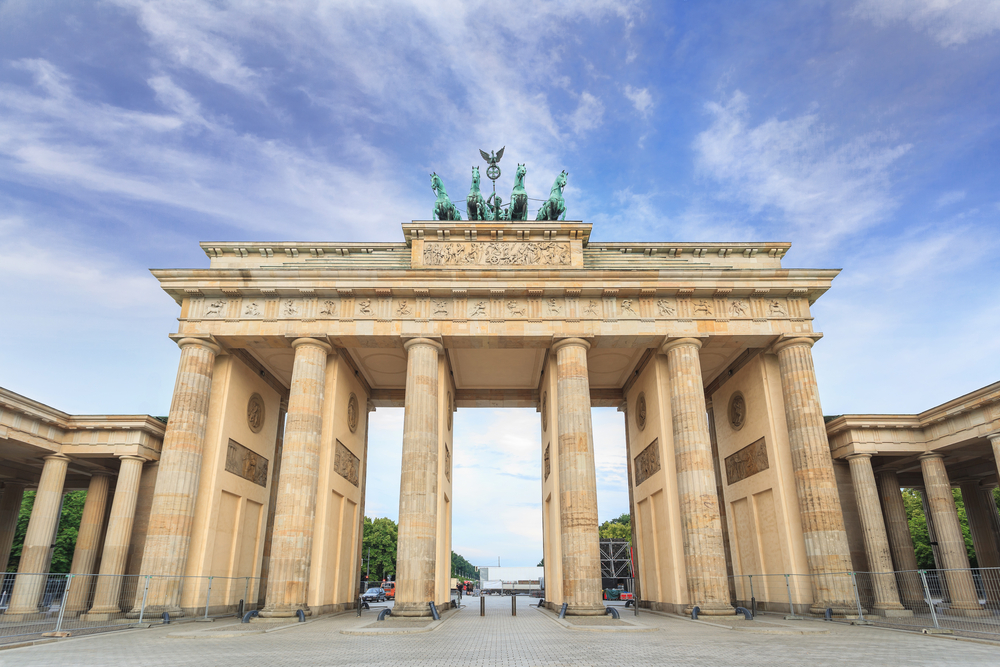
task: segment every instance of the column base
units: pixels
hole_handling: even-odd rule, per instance
[[[877,604],[872,606],[871,615],[874,615],[889,618],[911,617],[914,615],[913,611],[905,608],[901,605],[895,606],[888,606],[882,607]]]
[[[566,615],[569,616],[602,616],[607,614],[606,607],[602,604],[598,605],[568,605]]]
[[[431,613],[430,608],[428,603],[404,603],[396,602],[392,609],[391,616],[396,617],[430,617]]]
[[[307,616],[312,616],[312,611],[307,605],[304,604],[300,605],[277,605],[273,607],[264,609],[259,612],[259,617],[266,618],[289,618],[297,616],[300,610]]]
[[[46,612],[38,611],[30,612],[16,611],[12,613],[8,610],[0,616],[0,619],[6,623],[16,623],[41,620],[47,617]],[[53,614],[51,618],[56,618]]]
[[[813,615],[824,616],[827,609],[831,609],[832,616],[846,618],[857,618],[859,614],[858,608],[854,603],[847,601],[836,601],[832,602],[823,602],[813,603],[809,608],[809,613]],[[867,609],[862,608],[861,613],[870,613]]]
[[[980,606],[972,608],[959,608],[951,607],[941,610],[940,615],[946,615],[964,617],[987,617],[993,615],[991,611]]]
[[[168,613],[171,618],[179,618],[184,616],[184,610],[176,605],[152,605],[145,607],[144,611],[135,608],[125,614],[125,618],[134,619],[138,619],[141,612],[144,619],[151,619],[160,618],[164,612]]]
[[[728,603],[720,602],[707,602],[696,604],[688,605],[684,607],[684,614],[690,616],[695,605],[699,607],[699,616],[703,615],[708,616],[733,616],[735,613],[735,608]]]
[[[104,622],[112,620],[122,615],[120,609],[105,609],[95,609],[80,615],[78,620],[85,622]],[[172,619],[175,615],[171,614]],[[148,609],[146,615],[148,617]],[[126,619],[130,616],[126,615]]]

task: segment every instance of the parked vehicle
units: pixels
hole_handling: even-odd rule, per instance
[[[380,602],[386,600],[385,590],[380,587],[370,587],[362,596],[362,600],[366,602]]]
[[[395,596],[395,590],[396,586],[394,581],[387,581],[382,583],[382,587],[385,593],[386,599],[394,600]]]

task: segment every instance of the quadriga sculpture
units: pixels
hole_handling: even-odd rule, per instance
[[[562,193],[567,181],[568,172],[564,170],[557,176],[550,191],[549,199],[540,207],[537,215],[536,220],[565,220],[566,212],[566,205]]]
[[[509,219],[513,221],[523,220],[527,220],[527,195],[524,185],[524,181],[526,173],[526,168],[524,164],[519,163],[516,171],[514,187],[512,191],[509,212]]]
[[[437,220],[461,220],[461,216],[459,211],[454,205],[448,196],[443,183],[440,177],[435,173],[431,173],[431,186],[437,197],[432,213],[432,219]]]
[[[467,212],[469,220],[492,220],[493,216],[480,190],[480,174],[478,165],[472,168],[472,182],[470,191],[467,200]]]

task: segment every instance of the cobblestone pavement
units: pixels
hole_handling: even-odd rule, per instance
[[[656,628],[653,632],[604,632],[565,629],[552,620],[552,616],[528,606],[527,598],[519,600],[517,617],[511,617],[509,598],[488,598],[486,618],[479,617],[478,598],[466,598],[467,608],[452,614],[436,631],[419,634],[375,636],[348,636],[338,631],[373,622],[375,612],[367,612],[362,620],[351,614],[325,618],[286,630],[230,638],[178,639],[167,635],[197,624],[119,632],[18,649],[0,650],[0,666],[124,665],[129,667],[173,665],[259,665],[273,667],[288,665],[394,665],[438,667],[443,664],[516,666],[525,665],[856,665],[998,665],[998,647],[873,628],[804,621],[797,622],[829,633],[774,635],[739,632],[677,618],[648,614],[622,616]]]

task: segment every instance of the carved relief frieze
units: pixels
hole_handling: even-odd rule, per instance
[[[661,467],[658,439],[654,439],[646,448],[635,457],[635,472],[636,486],[640,485],[650,477],[659,471]]]
[[[247,422],[248,426],[253,433],[259,433],[262,429],[265,418],[265,406],[262,398],[259,393],[255,393],[249,398],[247,409]]]
[[[282,318],[294,318],[300,316],[301,305],[294,299],[282,299],[280,310]]]
[[[544,476],[543,481],[547,479],[551,471],[550,444],[547,444],[545,448],[543,457],[544,467]]]
[[[356,394],[352,392],[349,397],[347,409],[347,420],[349,429],[352,433],[356,432],[359,420],[359,404]]]
[[[738,298],[729,300],[728,309],[728,313],[730,317],[748,317],[750,312],[749,306],[749,302],[745,299]]]
[[[725,458],[727,483],[731,485],[769,468],[769,462],[764,437]]]
[[[263,487],[267,486],[268,459],[242,445],[231,438],[228,443],[225,470]]]
[[[227,299],[218,299],[206,300],[203,315],[205,317],[212,317],[219,318],[224,316],[228,305]]]
[[[337,439],[334,464],[335,472],[341,476],[356,487],[359,485],[359,458]]]
[[[622,299],[620,309],[621,317],[638,317],[638,314],[634,308],[636,302],[632,299]]]
[[[425,265],[440,265],[444,266],[467,265],[522,266],[539,265],[569,265],[571,261],[570,256],[570,244],[563,242],[496,242],[424,242],[423,261]]]
[[[656,301],[656,306],[659,317],[671,317],[676,315],[677,311],[675,302],[670,299],[663,298]]]
[[[485,318],[488,316],[487,311],[488,302],[484,300],[478,300],[469,303],[469,312],[468,314],[469,318]]]
[[[338,304],[336,300],[332,299],[325,299],[320,304],[319,314],[322,316],[331,317],[335,317],[338,313]]]
[[[583,311],[585,317],[594,318],[600,318],[602,314],[601,309],[601,303],[594,299],[589,299],[584,305]]]
[[[245,299],[244,301],[242,315],[244,317],[252,318],[261,317],[263,314],[263,302],[259,299]]]
[[[451,453],[449,448],[447,444],[445,446],[445,467],[444,471],[446,477],[449,482],[451,481]]]
[[[365,297],[358,300],[357,303],[357,311],[359,316],[364,317],[373,317],[375,313],[374,312],[372,301],[370,298]]]

